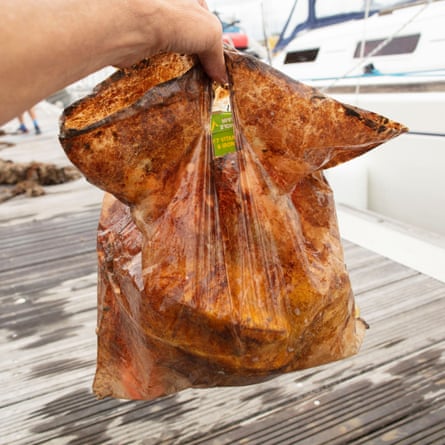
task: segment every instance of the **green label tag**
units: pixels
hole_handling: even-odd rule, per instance
[[[216,112],[212,114],[211,123],[211,131],[214,150],[214,154],[216,157],[225,155],[232,152],[236,152],[236,146],[233,125],[233,118],[231,112]]]

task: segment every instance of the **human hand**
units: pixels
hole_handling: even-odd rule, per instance
[[[197,54],[207,74],[214,80],[223,84],[227,82],[227,76],[224,61],[221,22],[208,10],[205,0],[132,0],[127,2],[127,12],[119,26],[119,36],[127,36],[128,42],[116,55],[116,60],[113,64],[121,67],[128,66],[142,59],[163,51],[167,51],[191,54]],[[122,24],[126,27],[122,33]]]
[[[0,125],[56,91],[100,69],[110,65],[125,67],[158,53],[167,51],[198,55],[205,71],[214,80],[223,84],[227,82],[223,51],[221,23],[210,13],[204,0],[91,0],[83,2],[76,0],[19,0],[2,0],[2,25],[0,29],[0,41],[5,43],[2,47],[2,57],[9,62],[0,64],[0,105]],[[30,54],[29,50],[29,35],[35,36]]]

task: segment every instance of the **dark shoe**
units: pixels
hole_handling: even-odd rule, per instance
[[[40,127],[36,126],[38,127],[35,127],[35,134],[37,135],[41,134],[41,130]]]
[[[21,126],[17,129],[17,133],[28,133],[29,131],[26,126],[22,125],[19,125]]]

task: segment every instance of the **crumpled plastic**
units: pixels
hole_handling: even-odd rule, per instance
[[[214,90],[195,57],[164,53],[117,72],[97,87],[93,94],[68,107],[62,116],[60,141],[70,159],[92,183],[108,192],[104,199],[98,230],[98,354],[94,390],[98,397],[151,399],[188,388],[252,384],[280,374],[332,362],[358,353],[367,326],[358,314],[343,256],[332,193],[322,171],[355,157],[402,133],[406,128],[382,116],[342,104],[248,56],[225,49],[237,151],[218,157],[213,152],[210,122]]]

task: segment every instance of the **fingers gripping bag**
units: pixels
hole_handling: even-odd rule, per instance
[[[95,88],[95,92],[66,109],[62,118],[60,140],[69,158],[92,183],[106,191],[98,228],[98,354],[94,390],[97,396],[136,399],[151,399],[188,388],[252,384],[280,374],[327,363],[358,353],[366,327],[357,311],[343,257],[332,193],[322,170],[358,156],[406,130],[403,126],[376,114],[339,103],[316,90],[291,79],[254,58],[226,49],[225,53],[229,82],[231,115],[211,116],[215,90],[194,57],[164,53],[117,72]],[[218,136],[216,129],[230,132]]]

